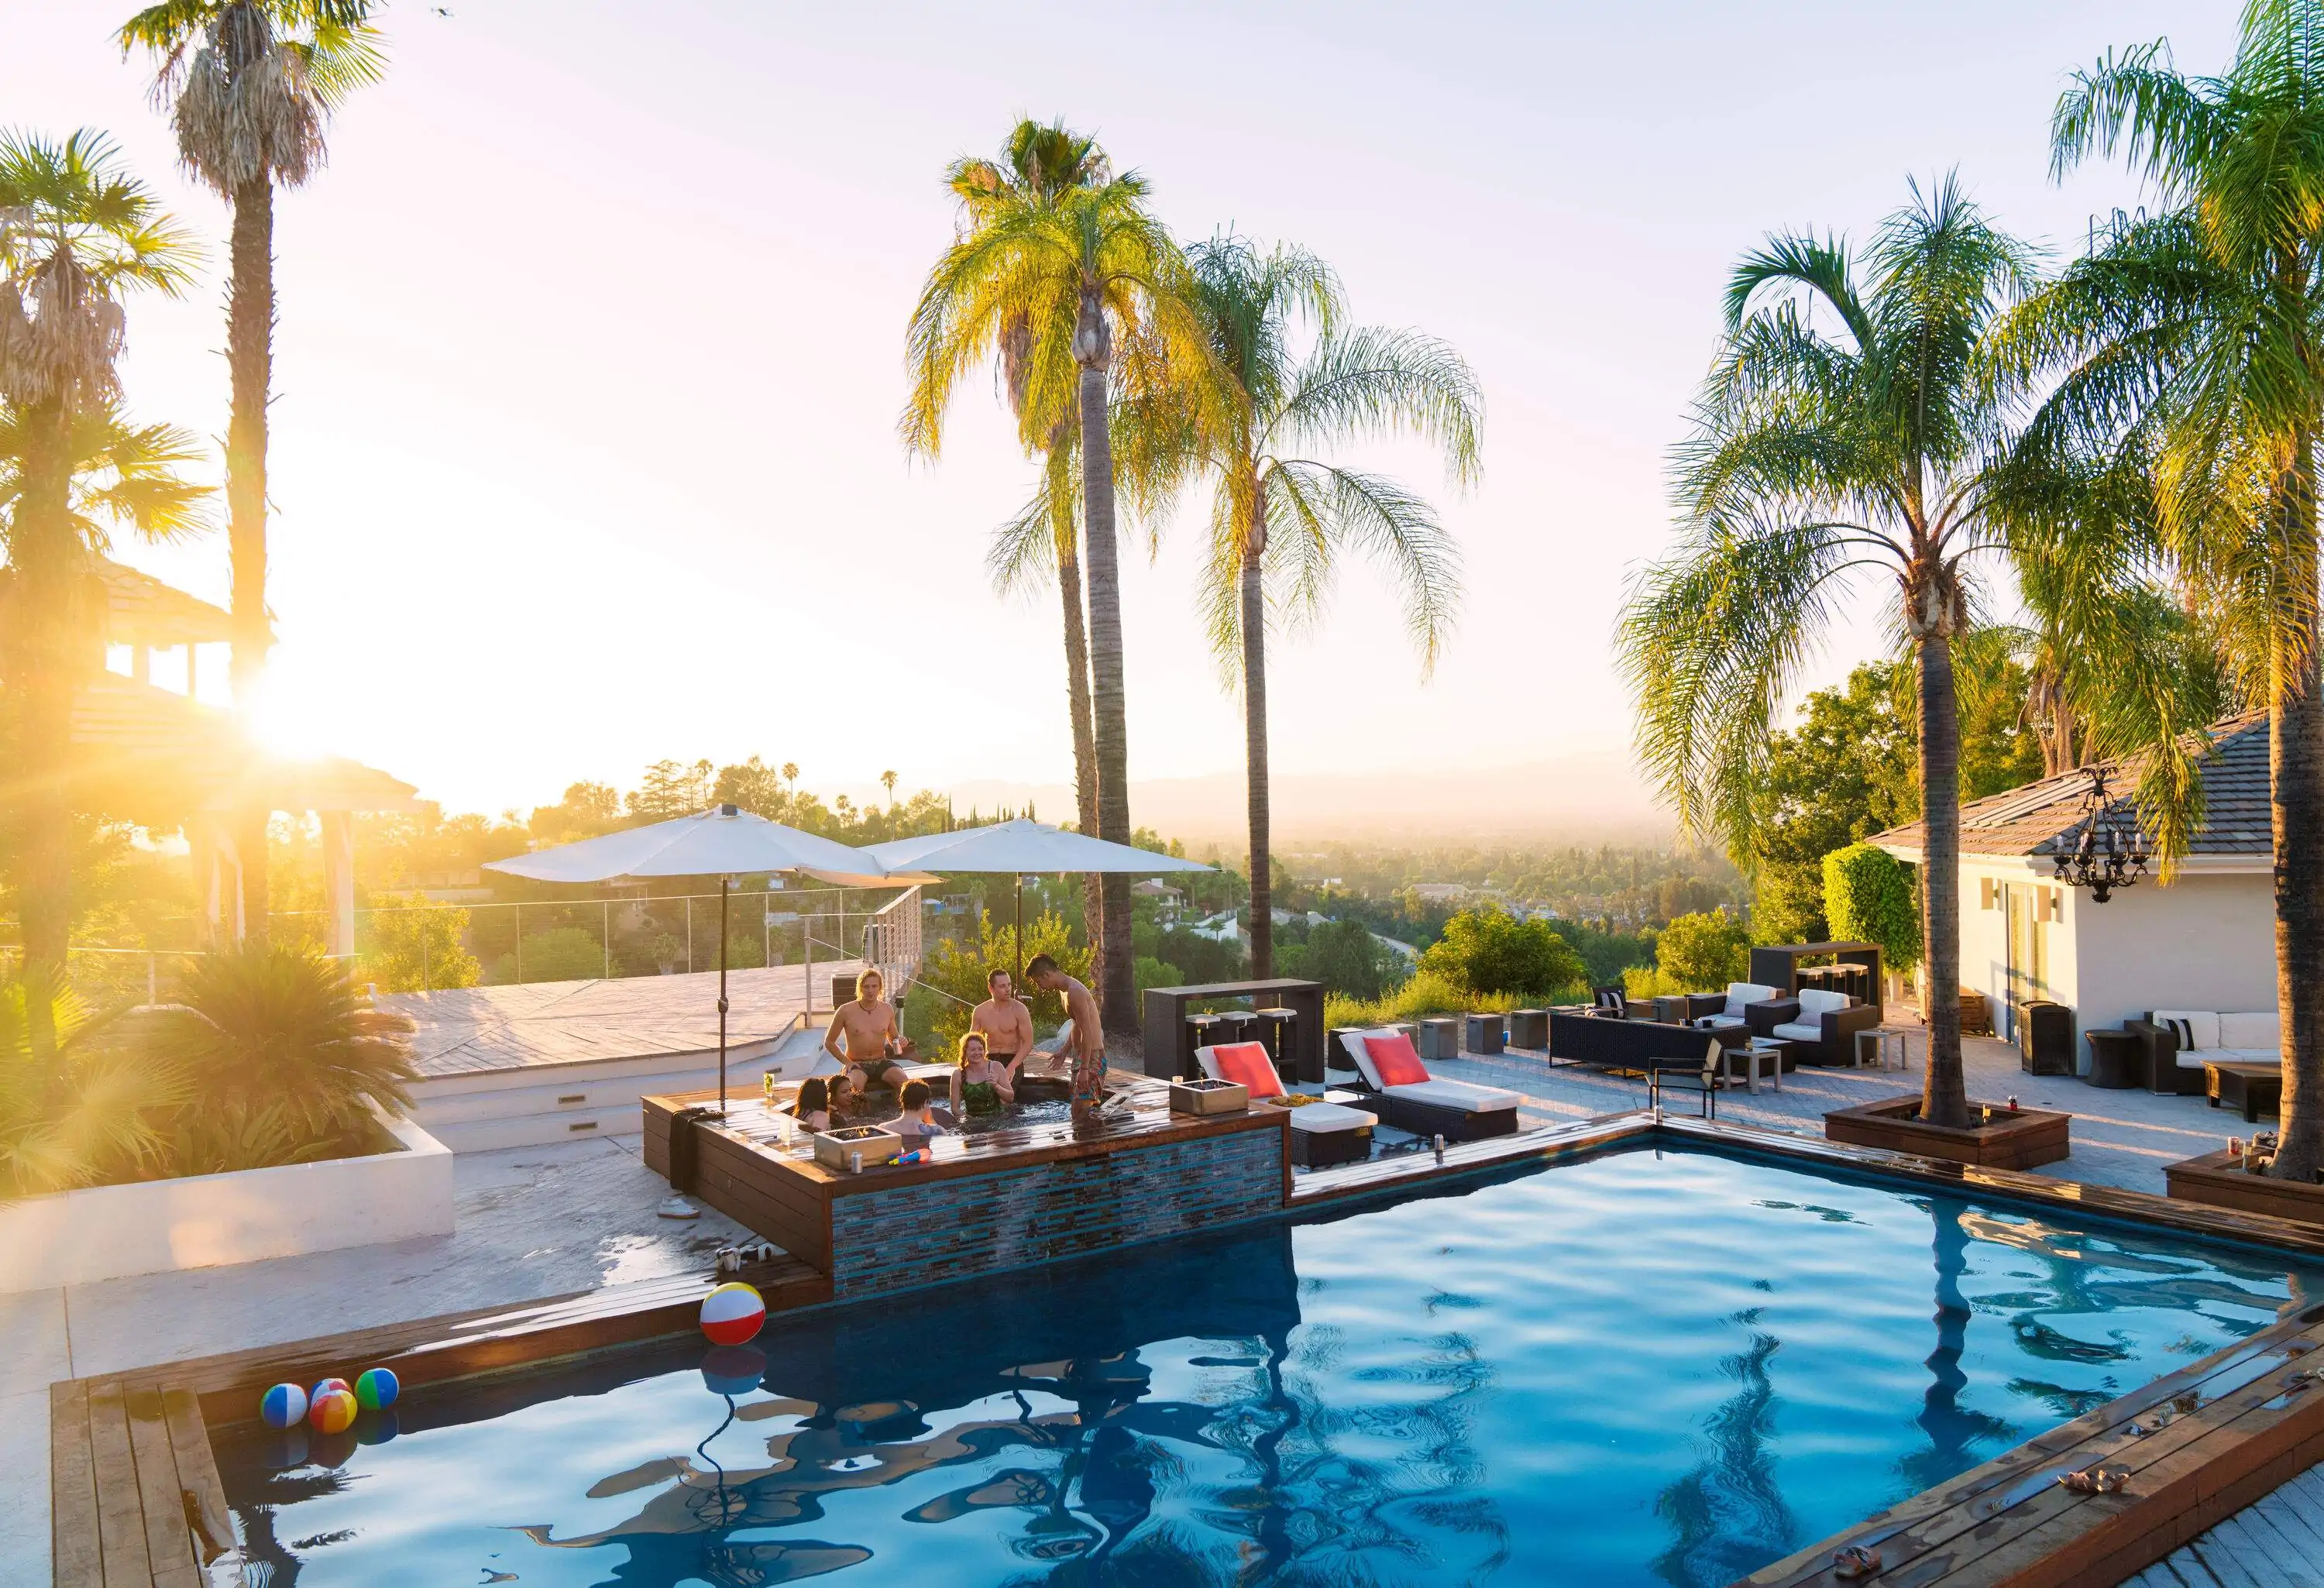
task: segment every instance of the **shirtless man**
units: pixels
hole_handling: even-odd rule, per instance
[[[1039,955],[1025,967],[1029,981],[1039,988],[1063,996],[1073,1035],[1062,1057],[1070,1056],[1073,1068],[1073,1112],[1077,1120],[1093,1114],[1102,1099],[1105,1057],[1104,1039],[1099,1008],[1086,985],[1064,973],[1048,955]]]
[[[882,1000],[883,978],[876,969],[866,969],[858,979],[858,998],[835,1011],[823,1043],[827,1053],[845,1066],[855,1087],[889,1086],[899,1090],[908,1077],[896,1060],[901,1049],[894,1008]]]
[[[1028,1007],[1015,996],[1010,973],[996,969],[988,974],[988,1000],[977,1005],[972,1012],[968,1033],[983,1038],[988,1060],[1010,1069],[1012,1081],[1016,1071],[1032,1051],[1036,1041],[1034,1023]]]

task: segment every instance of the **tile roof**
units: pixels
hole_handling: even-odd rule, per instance
[[[2269,799],[2269,732],[2264,714],[2228,719],[2211,726],[2212,750],[2200,765],[2206,813],[2187,853],[2191,856],[2268,856],[2272,852],[2272,823]],[[1966,803],[1961,811],[1961,854],[2002,859],[2047,855],[2070,849],[2080,836],[2088,771],[2079,770]],[[2126,824],[2135,819],[2134,775],[2118,762],[2103,763],[2109,773],[2110,815]],[[1923,825],[1916,822],[1870,836],[1868,841],[1893,850],[1921,851],[1926,842]]]

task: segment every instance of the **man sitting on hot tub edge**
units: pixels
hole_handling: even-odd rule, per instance
[[[823,1042],[826,1052],[844,1066],[855,1090],[876,1086],[899,1091],[908,1077],[899,1063],[908,1046],[900,1039],[894,1007],[883,1000],[884,980],[878,969],[867,968],[857,980],[857,998],[835,1010]]]

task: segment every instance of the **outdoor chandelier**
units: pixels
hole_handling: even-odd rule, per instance
[[[2070,887],[2089,890],[2094,902],[2105,903],[2115,890],[2134,885],[2144,873],[2149,859],[2132,817],[2127,834],[2113,814],[2104,770],[2094,767],[2086,769],[2091,782],[2083,801],[2080,839],[2073,849],[2055,855],[2055,877]]]

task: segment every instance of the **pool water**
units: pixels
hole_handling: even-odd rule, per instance
[[[1706,1152],[1641,1148],[1333,1216],[1278,1222],[771,1324],[751,1346],[715,1353],[696,1339],[406,1396],[392,1424],[365,1423],[363,1444],[227,1431],[217,1454],[247,1552],[271,1588],[301,1584],[763,1584],[821,1576],[935,1583],[1724,1583],[2324,1297],[2324,1273],[2253,1250],[2221,1247]]]

